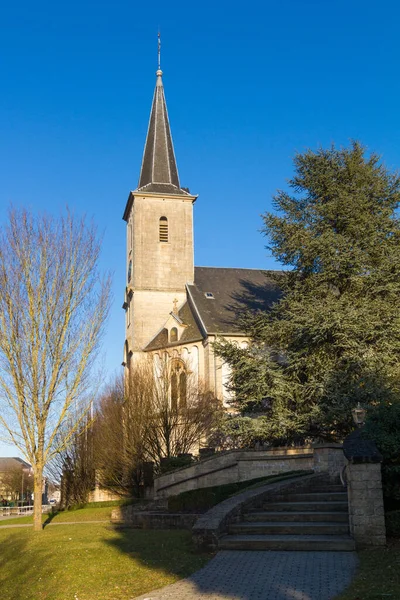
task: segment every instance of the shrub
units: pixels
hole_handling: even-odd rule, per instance
[[[386,532],[389,537],[400,537],[400,510],[391,511],[386,513],[385,517],[386,521]]]
[[[241,416],[234,416],[227,414],[221,418],[218,426],[208,440],[209,444],[217,447],[222,450],[226,450],[246,448],[251,448],[256,446],[256,444],[268,444],[269,438],[268,432],[265,427],[266,419],[264,416],[253,417]]]
[[[178,469],[189,466],[193,463],[193,456],[190,454],[186,454],[176,457],[162,458],[160,464],[160,473],[165,474]]]
[[[382,471],[383,491],[386,509],[396,508],[400,507],[400,404],[383,404],[370,410],[368,414],[366,423],[363,431],[363,435],[368,438],[374,440],[383,457]]]

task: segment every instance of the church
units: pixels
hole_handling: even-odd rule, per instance
[[[225,406],[229,407],[230,393],[227,385],[230,375],[229,366],[214,353],[213,342],[223,337],[242,347],[247,347],[248,340],[237,324],[238,311],[245,309],[267,308],[278,298],[279,290],[268,272],[256,269],[201,267],[194,267],[193,210],[197,197],[180,185],[164,91],[161,67],[156,71],[156,83],[137,189],[130,192],[123,215],[127,228],[126,271],[127,280],[123,308],[126,313],[126,329],[123,366],[128,368],[132,362],[145,355],[152,355],[154,361],[169,358],[180,366],[182,377],[187,369],[195,379],[218,396]],[[179,385],[175,393],[179,395]]]

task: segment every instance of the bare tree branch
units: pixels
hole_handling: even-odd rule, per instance
[[[33,466],[35,489],[35,529],[41,529],[40,505],[43,467],[58,453],[69,445],[75,433],[81,429],[86,410],[93,396],[90,392],[92,386],[91,371],[108,313],[110,298],[110,277],[100,279],[97,268],[100,246],[94,224],[87,226],[84,219],[79,220],[69,213],[59,219],[48,216],[35,216],[26,210],[10,209],[8,225],[0,235],[0,401],[2,408],[0,423],[9,438],[21,451]]]

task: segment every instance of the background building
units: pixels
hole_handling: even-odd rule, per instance
[[[12,501],[25,500],[31,500],[31,496],[33,488],[33,474],[31,465],[19,458],[0,458],[0,506],[2,500]]]

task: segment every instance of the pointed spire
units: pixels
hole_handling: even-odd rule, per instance
[[[186,192],[181,190],[179,180],[165,98],[162,78],[163,72],[161,71],[160,54],[161,45],[160,34],[158,34],[158,68],[156,72],[157,77],[148,130],[144,151],[138,187],[138,191],[144,188],[148,192],[164,194],[185,194]]]

